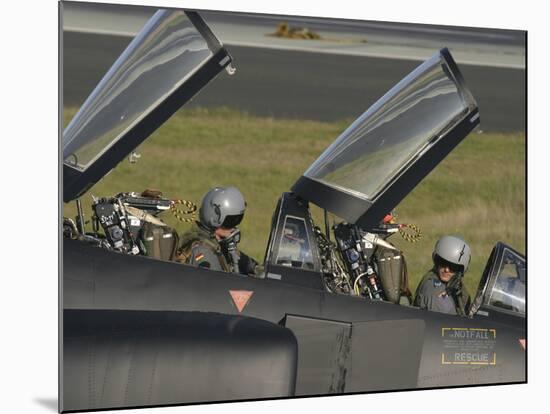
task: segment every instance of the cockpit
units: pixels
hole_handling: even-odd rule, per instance
[[[496,311],[507,314],[516,316],[525,317],[526,307],[526,262],[525,257],[510,247],[502,243],[497,243],[492,252],[487,264],[479,285],[478,293],[471,310],[470,314],[478,313],[481,314]]]

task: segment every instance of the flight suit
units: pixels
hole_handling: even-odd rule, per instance
[[[175,260],[179,262],[218,271],[233,272],[232,266],[224,254],[221,245],[212,232],[205,228],[199,224],[195,224],[192,229],[181,236],[181,243]],[[240,274],[252,276],[258,276],[262,271],[262,267],[253,259],[241,252],[238,252],[239,257],[238,270]]]
[[[446,293],[447,284],[441,281],[433,268],[424,276],[418,286],[415,294],[414,305],[423,309],[455,315],[458,314],[456,299]],[[465,304],[469,304],[469,296],[464,287],[462,287],[462,297]]]

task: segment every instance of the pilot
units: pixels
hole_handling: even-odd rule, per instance
[[[199,219],[192,228],[181,236],[181,242],[176,261],[183,263],[214,270],[237,273],[244,275],[255,276],[261,274],[261,268],[256,261],[237,249],[237,245],[240,240],[240,231],[237,227],[243,218],[246,206],[244,198],[240,191],[234,187],[215,187],[207,192],[203,198],[199,212]]]
[[[461,238],[454,236],[444,236],[437,241],[432,256],[434,266],[422,279],[416,291],[414,305],[424,309],[451,314],[466,315],[470,304],[470,298],[462,282],[463,277],[468,268],[471,257],[471,251],[469,245]]]

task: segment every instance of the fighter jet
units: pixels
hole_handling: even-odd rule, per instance
[[[497,243],[489,259],[468,314],[460,316],[420,310],[404,299],[399,254],[387,237],[401,228],[384,217],[480,123],[477,105],[449,51],[444,47],[406,76],[357,119],[331,144],[280,199],[275,209],[261,277],[247,277],[173,262],[173,254],[159,258],[148,256],[138,238],[144,222],[155,224],[155,212],[168,209],[171,201],[155,196],[130,193],[94,200],[95,224],[93,231],[86,231],[82,220],[64,219],[62,275],[62,381],[60,404],[63,411],[150,406],[473,385],[521,383],[526,381],[525,256],[502,243]],[[171,9],[156,12],[103,77],[63,133],[63,200],[80,203],[79,197],[127,156],[223,70],[233,70],[232,57],[197,12]],[[312,204],[343,219],[336,227],[314,222],[309,208]]]

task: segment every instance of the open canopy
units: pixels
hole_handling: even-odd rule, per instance
[[[442,49],[403,79],[356,120],[328,147],[295,184],[291,190],[303,198],[351,222],[366,228],[374,226],[394,207],[479,123],[477,106],[448,50]]]
[[[231,58],[197,13],[178,10],[158,10],[123,52],[93,91],[63,133],[64,187],[64,202],[69,201],[79,196],[114,167],[225,67],[231,62]]]

